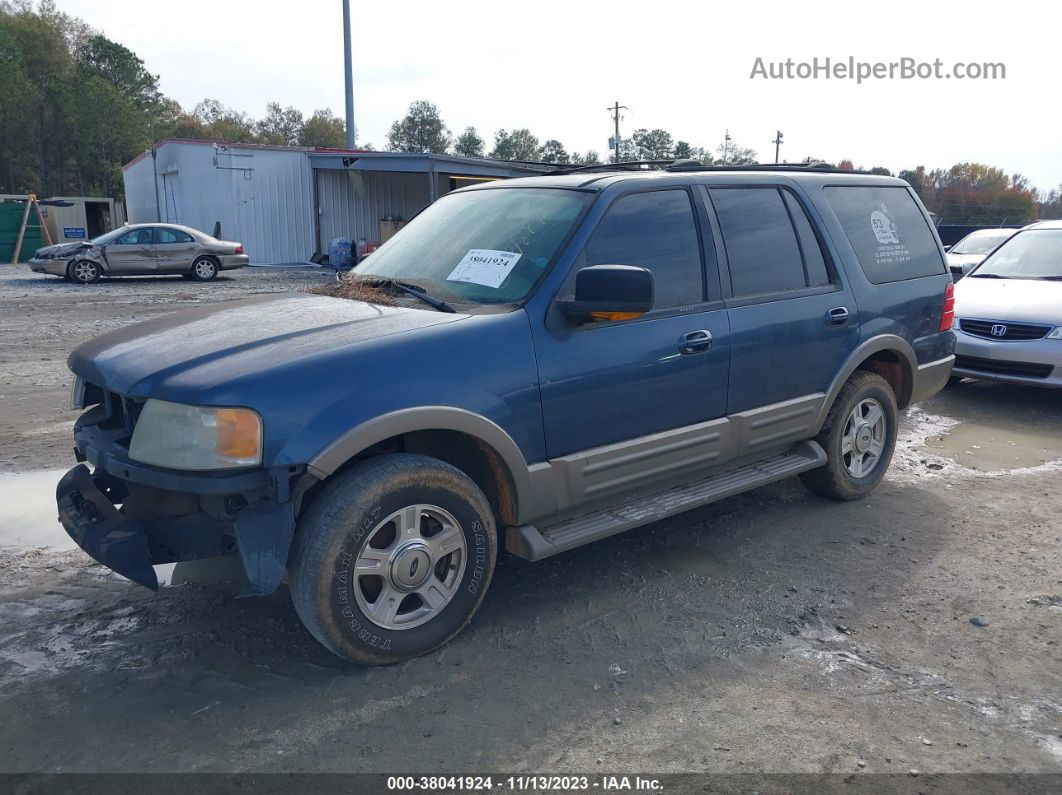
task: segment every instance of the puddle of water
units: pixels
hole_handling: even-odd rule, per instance
[[[0,547],[43,548],[58,550],[75,549],[76,545],[58,522],[55,498],[55,487],[67,470],[46,470],[18,474],[0,473]]]
[[[1062,437],[1045,429],[1020,428],[1004,423],[989,424],[978,420],[965,419],[944,437],[928,440],[927,447],[944,455],[967,467],[988,471],[1033,467],[1062,458]]]

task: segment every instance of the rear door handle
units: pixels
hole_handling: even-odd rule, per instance
[[[712,342],[712,335],[710,331],[706,330],[698,330],[687,333],[683,336],[679,343],[679,348],[682,354],[691,354],[705,351],[711,348]]]
[[[849,311],[845,306],[840,306],[829,310],[826,315],[826,322],[832,325],[843,325],[849,318]]]

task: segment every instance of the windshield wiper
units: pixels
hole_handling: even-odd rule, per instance
[[[1048,275],[1044,276],[1036,277],[1040,280],[1057,281],[1062,281],[1062,275]]]
[[[991,273],[983,273],[985,274],[974,272],[976,273],[970,274],[970,278],[989,278],[1000,279],[1007,278],[997,274]]]
[[[456,309],[445,301],[429,294],[425,289],[415,285],[407,284],[391,278],[370,276],[358,276],[357,280],[376,285],[384,285],[392,287],[406,294],[417,298],[442,312],[449,313],[457,313]]]

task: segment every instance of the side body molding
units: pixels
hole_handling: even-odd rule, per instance
[[[518,509],[522,513],[531,501],[531,485],[528,465],[519,447],[507,432],[486,417],[464,409],[446,406],[425,406],[399,410],[373,418],[347,431],[315,456],[308,464],[308,471],[319,479],[328,477],[353,456],[371,446],[392,437],[416,431],[445,430],[460,432],[476,438],[494,450],[505,463],[513,482]]]
[[[834,377],[827,392],[811,435],[816,435],[821,429],[838,393],[845,383],[863,361],[874,354],[883,351],[895,352],[906,364],[908,381],[913,383],[918,367],[917,359],[913,348],[904,338],[891,334],[881,334],[864,341],[850,353],[843,366]]]

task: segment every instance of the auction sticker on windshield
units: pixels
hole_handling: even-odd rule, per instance
[[[520,253],[496,250],[472,249],[466,254],[447,278],[448,281],[467,282],[497,288],[505,281],[520,258]]]

